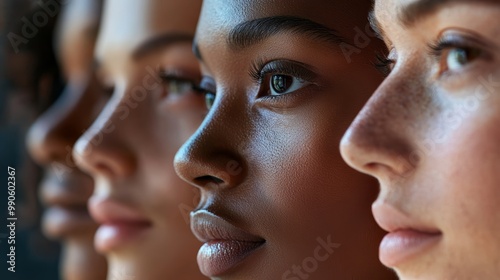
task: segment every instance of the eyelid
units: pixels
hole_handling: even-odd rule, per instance
[[[455,31],[449,31],[447,32],[443,32],[441,36],[433,43],[429,44],[428,47],[429,54],[439,60],[442,56],[444,51],[450,49],[456,48],[471,49],[476,49],[481,51],[483,57],[491,58],[488,50],[492,48],[491,44],[478,39],[474,36]]]
[[[184,81],[189,82],[196,83],[200,80],[200,76],[198,73],[191,71],[183,69],[181,69],[173,67],[162,67],[158,66],[157,71],[159,78],[166,80],[170,79],[172,80],[174,79],[178,81]]]
[[[261,60],[254,63],[250,74],[254,81],[260,84],[263,82],[266,76],[272,74],[276,75],[278,74],[292,76],[308,82],[313,83],[318,76],[314,70],[310,69],[311,67],[303,63],[284,59],[275,60],[268,62]]]
[[[203,76],[198,86],[196,86],[197,90],[204,92],[216,93],[216,87],[214,79],[208,76]]]
[[[392,49],[390,49],[388,54],[384,54],[378,53],[376,55],[376,60],[373,64],[373,65],[383,76],[387,77],[392,71],[397,61],[396,59],[397,55],[396,56],[396,51],[393,47]]]

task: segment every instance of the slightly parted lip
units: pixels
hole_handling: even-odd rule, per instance
[[[144,216],[136,209],[110,197],[99,197],[93,196],[89,201],[89,209],[92,216],[100,225],[94,237],[94,245],[98,252],[105,254],[113,250],[126,246],[136,244],[136,241],[144,240],[146,233],[152,228],[153,223]]]
[[[42,203],[45,207],[42,222],[44,233],[51,238],[60,239],[70,238],[74,236],[95,232],[97,225],[91,218],[87,206],[87,200],[91,194],[87,192],[90,186],[76,179],[77,175],[73,172],[71,177],[57,178],[53,172],[47,171],[39,189],[39,196]]]
[[[191,229],[195,235],[203,244],[198,253],[197,259],[200,271],[206,276],[211,277],[216,277],[227,273],[240,264],[265,243],[264,239],[249,233],[233,225],[224,219],[205,210],[199,210],[191,214]]]
[[[372,211],[376,221],[382,228],[388,232],[381,241],[379,248],[379,259],[385,266],[395,268],[405,263],[412,261],[418,261],[418,257],[431,254],[431,249],[436,247],[442,239],[442,232],[438,229],[414,217],[408,215],[391,205],[377,202],[372,205]]]

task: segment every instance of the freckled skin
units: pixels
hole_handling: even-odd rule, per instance
[[[384,39],[396,62],[391,73],[368,102],[351,126],[342,142],[342,153],[347,162],[356,169],[376,177],[382,186],[376,203],[388,203],[413,219],[442,233],[441,240],[436,245],[393,267],[401,279],[498,279],[500,275],[500,207],[497,200],[500,195],[498,169],[500,158],[499,140],[500,100],[498,96],[500,85],[500,30],[499,25],[500,5],[496,2],[463,2],[446,5],[417,20],[410,27],[399,23],[397,11],[419,0],[399,1],[376,1],[375,14],[385,34]],[[455,38],[461,38],[462,45],[454,44],[437,57],[429,54],[429,47],[445,37],[452,33]],[[462,64],[451,53],[466,48],[468,54]]]
[[[166,34],[182,34],[193,38],[202,1],[195,0],[181,1],[160,0],[132,1],[108,0],[105,5],[103,21],[96,48],[95,57],[99,65],[99,79],[114,90],[108,103],[92,126],[76,143],[74,153],[80,167],[90,173],[97,183],[91,200],[108,200],[128,208],[153,224],[141,236],[109,249],[100,249],[110,264],[108,279],[154,280],[167,279],[192,280],[205,279],[198,270],[196,262],[196,253],[201,243],[191,234],[188,221],[190,211],[198,202],[199,194],[176,176],[173,166],[173,158],[176,152],[201,123],[206,112],[204,97],[189,87],[181,92],[172,92],[168,82],[160,78],[163,72],[173,73],[195,84],[199,82],[199,66],[191,50],[191,39],[146,49],[138,57],[136,50],[154,38],[158,38]]]
[[[199,207],[218,215],[235,225],[266,240],[265,245],[237,266],[214,279],[301,279],[295,277],[308,277],[312,279],[395,279],[395,275],[381,265],[377,257],[377,248],[383,233],[371,217],[370,206],[377,192],[375,181],[351,169],[342,161],[338,148],[341,136],[362,106],[382,80],[381,76],[370,64],[381,44],[375,39],[348,63],[339,46],[333,46],[302,36],[288,33],[278,34],[248,48],[234,50],[226,44],[226,38],[231,29],[245,21],[277,15],[293,16],[311,20],[336,30],[351,43],[355,35],[354,26],[364,29],[370,5],[364,1],[261,1],[233,1],[207,0],[204,4],[196,35],[196,39],[202,58],[202,74],[213,80],[217,89],[215,103],[203,124],[177,154],[175,165],[179,175],[201,189],[202,199]],[[264,60],[287,59],[313,66],[318,77],[318,87],[305,88],[288,97],[271,102],[262,98],[258,84],[248,75],[253,65],[259,58]],[[305,260],[313,256],[319,239],[329,237],[340,246],[310,274],[301,267]],[[242,169],[239,173],[229,172],[227,165],[235,160]]]
[[[71,156],[71,148],[83,131],[88,128],[105,102],[101,85],[96,81],[92,67],[92,59],[99,21],[100,1],[75,0],[63,6],[57,30],[56,50],[66,83],[66,88],[57,102],[39,117],[30,129],[27,142],[30,153],[37,162],[44,167],[44,176],[39,189],[40,200],[46,207],[42,224],[46,236],[62,241],[62,249],[60,269],[62,278],[69,280],[102,280],[106,278],[107,265],[104,257],[97,253],[93,246],[93,237],[98,225],[92,221],[86,209],[87,201],[92,193],[94,186],[92,179],[76,168]],[[83,222],[73,226],[60,226],[50,214],[53,210],[62,207],[76,209],[85,217]]]

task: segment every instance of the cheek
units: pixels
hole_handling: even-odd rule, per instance
[[[159,105],[159,115],[167,121],[169,126],[167,129],[169,135],[175,135],[177,139],[175,147],[176,151],[191,135],[195,133],[198,128],[201,124],[208,111],[206,105],[204,95],[193,93],[187,93],[187,94],[174,100],[166,100]]]
[[[447,137],[446,145],[435,159],[440,158],[436,161],[442,166],[435,166],[441,175],[439,179],[441,187],[440,194],[442,201],[440,207],[444,207],[443,217],[448,217],[442,221],[448,223],[453,234],[459,236],[467,235],[482,239],[496,240],[495,236],[500,229],[500,205],[498,201],[500,194],[500,113],[490,114],[487,106],[497,106],[498,104],[490,103],[479,109],[471,112],[464,117],[461,126]]]
[[[258,172],[257,177],[263,187],[264,197],[272,199],[271,203],[278,220],[287,221],[284,231],[291,228],[300,232],[301,228],[308,231],[304,234],[309,236],[335,232],[340,234],[343,228],[349,228],[348,224],[353,220],[359,219],[364,220],[370,217],[370,206],[377,191],[376,182],[368,177],[360,174],[348,167],[341,158],[339,150],[339,142],[343,131],[347,126],[342,118],[338,116],[338,111],[335,107],[323,105],[333,103],[321,101],[296,111],[294,115],[282,116],[262,120],[262,127],[273,128],[264,132],[264,128],[257,134],[261,136],[257,141],[260,155],[256,157],[256,164]],[[360,227],[367,225],[361,223]]]

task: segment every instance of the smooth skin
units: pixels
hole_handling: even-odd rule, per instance
[[[74,143],[91,124],[107,100],[103,88],[96,79],[92,64],[93,53],[98,29],[101,1],[74,0],[64,6],[58,23],[56,47],[66,83],[66,87],[60,98],[37,119],[30,129],[27,140],[27,145],[32,156],[44,169],[44,176],[39,189],[40,200],[45,207],[42,224],[45,235],[51,238],[62,242],[62,249],[60,269],[62,278],[68,280],[101,280],[106,278],[107,265],[104,257],[96,252],[93,245],[93,238],[98,225],[90,218],[87,208],[87,202],[94,189],[93,180],[77,168],[71,156]]]
[[[382,266],[377,257],[377,247],[383,233],[370,215],[370,206],[377,192],[375,181],[349,168],[342,160],[338,148],[342,134],[383,78],[371,64],[380,44],[375,38],[348,61],[334,32],[344,38],[346,44],[354,45],[355,27],[365,29],[370,1],[242,1],[205,0],[195,39],[195,48],[201,64],[203,77],[201,88],[205,90],[209,105],[213,103],[207,117],[199,129],[180,150],[175,159],[175,167],[180,176],[201,190],[201,201],[195,213],[208,212],[253,235],[265,240],[265,244],[228,271],[213,274],[213,269],[201,266],[202,272],[214,279],[393,279],[394,274]],[[315,260],[315,252],[319,245],[318,238],[340,244],[338,248]],[[284,81],[283,93],[271,96],[274,90],[271,85],[272,79],[279,84],[279,80]],[[261,21],[267,17],[275,17],[269,21]]]
[[[98,250],[106,255],[110,267],[107,279],[184,279],[189,280],[204,279],[196,267],[196,251],[200,244],[190,232],[187,212],[197,204],[199,195],[175,175],[172,161],[175,153],[201,123],[206,113],[204,97],[193,89],[193,84],[198,84],[200,79],[199,66],[191,50],[191,46],[202,2],[197,0],[178,1],[152,0],[140,1],[106,0],[102,25],[95,55],[100,79],[106,86],[113,89],[111,99],[90,129],[80,138],[75,147],[74,154],[80,166],[92,175],[96,182],[96,187],[89,203],[92,214],[101,224],[96,236],[95,243]],[[132,216],[141,223],[129,222]]]
[[[344,138],[341,147],[343,156],[349,164],[360,171],[376,177],[380,181],[381,191],[373,207],[375,218],[383,224],[397,216],[400,222],[438,233],[439,239],[408,253],[403,250],[404,258],[394,259],[381,248],[381,260],[396,271],[401,279],[498,279],[500,275],[500,203],[500,178],[498,171],[500,160],[500,127],[500,6],[497,1],[465,1],[379,0],[375,6],[375,19],[389,51],[389,76],[378,89],[351,126]]]

